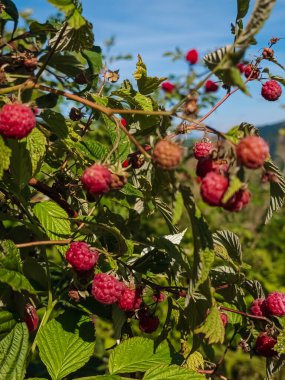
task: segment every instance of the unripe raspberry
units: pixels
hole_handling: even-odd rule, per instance
[[[111,304],[115,303],[120,300],[122,293],[124,289],[124,284],[115,278],[114,276],[103,273],[99,273],[94,277],[92,285],[92,294],[95,299],[99,302],[106,304]]]
[[[198,51],[196,49],[192,49],[188,51],[185,56],[186,61],[190,63],[191,64],[196,64],[198,61]]]
[[[223,206],[223,208],[229,211],[234,212],[238,212],[242,210],[249,203],[251,198],[251,194],[248,189],[241,189],[234,194]]]
[[[84,242],[72,242],[70,246],[66,253],[66,259],[71,266],[77,271],[89,271],[97,264],[99,256],[99,252],[96,250],[90,247],[90,245]]]
[[[264,301],[266,301],[262,298],[258,298],[253,301],[250,307],[250,313],[256,316],[264,316]]]
[[[240,141],[236,148],[236,153],[238,158],[244,166],[251,169],[255,169],[259,168],[263,166],[264,162],[269,156],[269,148],[266,142],[261,137],[255,136],[247,136]]]
[[[210,172],[214,172],[220,174],[226,174],[228,170],[228,165],[226,161],[224,160],[217,160],[215,161],[211,159],[213,158],[207,157],[199,159],[199,160],[197,164],[196,171],[196,175],[201,178],[203,178]]]
[[[220,318],[224,326],[225,328],[228,322],[228,317],[226,313],[220,313]]]
[[[245,66],[244,70],[244,74],[246,78],[250,78],[250,80],[258,79],[260,75],[260,70],[253,66],[254,65],[249,64]]]
[[[148,310],[140,310],[138,314],[139,318],[139,326],[140,330],[146,333],[152,333],[158,329],[160,322],[158,317],[154,315],[151,315]]]
[[[5,104],[0,111],[0,134],[8,138],[21,139],[27,136],[32,130],[35,127],[36,123],[35,115],[29,107],[23,104],[14,103],[12,104]]]
[[[111,178],[111,173],[107,167],[103,165],[97,164],[95,164],[85,170],[81,178],[81,181],[84,187],[89,193],[94,194],[102,194],[106,193],[110,190]]]
[[[175,85],[170,82],[163,82],[161,86],[162,90],[168,93],[172,93],[174,91],[175,87]]]
[[[271,292],[267,297],[264,302],[264,308],[266,315],[271,315],[280,317],[285,316],[285,293],[277,292]]]
[[[193,148],[194,156],[196,159],[200,159],[206,157],[208,157],[212,150],[214,146],[211,141],[202,141],[195,143],[195,144]]]
[[[119,300],[119,306],[122,310],[127,311],[134,311],[140,307],[142,301],[140,297],[140,293],[141,293],[139,289],[134,290],[127,287],[125,287],[123,291]]]
[[[277,352],[273,349],[275,345],[277,342],[277,340],[271,336],[266,332],[261,332],[263,333],[260,333],[256,341],[256,351],[261,355],[267,357],[271,357],[277,355]]]
[[[28,303],[28,304],[25,305],[24,316],[24,320],[28,328],[29,332],[32,332],[36,330],[38,325],[39,319],[37,312],[37,311],[34,306]]]
[[[69,290],[68,295],[70,300],[75,302],[79,302],[80,300],[80,295],[78,291],[79,290]]]
[[[214,172],[210,172],[204,177],[202,181],[200,190],[203,201],[208,204],[212,206],[220,206],[221,204],[222,199],[229,185],[229,181],[228,178]]]
[[[111,173],[110,189],[115,190],[119,190],[123,188],[128,181],[128,176],[127,172],[122,172],[119,174],[115,173]]]
[[[127,125],[127,121],[123,118],[122,117],[120,121],[121,123],[125,128]]]
[[[204,88],[205,88],[205,92],[207,93],[212,92],[216,92],[219,88],[219,87],[215,82],[211,80],[207,80],[205,83]]]
[[[270,80],[268,81],[262,85],[261,96],[262,94],[263,98],[269,101],[276,101],[280,97],[282,93],[282,89],[280,85],[274,80]]]
[[[182,159],[183,152],[181,147],[177,144],[171,141],[167,140],[160,140],[155,146],[153,151],[153,155],[152,158],[154,163],[159,167],[166,170],[172,170],[176,168],[180,163]]]

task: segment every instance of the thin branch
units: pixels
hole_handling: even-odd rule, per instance
[[[52,240],[40,241],[36,241],[24,243],[16,244],[16,247],[19,248],[31,247],[45,245],[66,245],[70,243],[71,241],[71,239],[66,239],[62,240]]]
[[[250,314],[237,310],[222,306],[220,306],[220,310],[222,310],[230,312],[244,316],[248,318],[253,319],[262,320],[267,322],[271,324],[272,324],[272,321],[263,316],[258,316]]]

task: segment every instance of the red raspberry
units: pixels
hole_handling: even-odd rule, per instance
[[[114,276],[103,273],[99,273],[94,277],[92,285],[92,294],[95,299],[100,302],[104,304],[112,304],[118,302],[121,297],[122,293],[124,289],[124,284],[117,280]]]
[[[142,301],[140,297],[140,293],[141,293],[139,289],[134,290],[127,287],[125,287],[123,291],[119,300],[119,306],[122,310],[127,311],[133,311],[139,308],[141,304]]]
[[[122,189],[127,182],[128,180],[128,176],[127,172],[123,172],[119,174],[115,173],[111,173],[111,176],[110,189],[114,190],[118,190]]]
[[[158,317],[154,315],[151,315],[148,310],[140,310],[138,314],[139,318],[139,326],[140,330],[146,333],[151,333],[157,330],[158,327],[160,323],[160,321]]]
[[[263,97],[264,98],[269,101],[275,101],[280,97],[282,93],[282,89],[280,85],[274,80],[270,80],[263,84],[262,87],[261,94]]]
[[[159,303],[164,301],[166,297],[164,293],[159,291],[157,292],[156,293],[152,295],[152,299],[156,302]]]
[[[242,210],[250,201],[251,197],[251,193],[246,189],[241,189],[234,194],[223,206],[223,208],[229,211],[234,212],[238,212]]]
[[[196,175],[199,177],[203,178],[210,172],[214,172],[220,174],[226,174],[228,170],[228,165],[225,160],[220,160],[214,161],[209,157],[204,157],[206,158],[199,159],[196,169]]]
[[[204,177],[202,181],[200,190],[202,198],[206,203],[212,206],[220,206],[221,204],[222,199],[229,185],[229,181],[228,178],[214,172],[210,172]]]
[[[249,136],[242,139],[239,143],[236,148],[236,152],[237,156],[243,165],[248,168],[253,169],[259,168],[263,166],[264,162],[269,155],[269,148],[267,143],[261,137],[255,136]]]
[[[180,297],[181,297],[185,298],[187,294],[186,291],[179,291],[178,293]]]
[[[181,147],[177,144],[171,141],[167,140],[160,140],[155,146],[153,152],[153,162],[158,166],[163,169],[168,170],[172,170],[176,168],[180,163],[182,159],[183,152]]]
[[[167,93],[172,93],[175,89],[175,85],[170,82],[166,81],[168,82],[163,82],[161,86],[162,90],[166,92]]]
[[[245,66],[244,70],[244,74],[246,78],[249,78],[250,76],[250,80],[258,79],[258,78],[260,74],[260,70],[253,66],[254,65],[249,64]]]
[[[250,313],[256,316],[264,316],[264,301],[266,301],[262,298],[258,298],[253,301],[250,307]]]
[[[198,61],[198,51],[195,49],[191,49],[193,50],[189,50],[186,54],[185,57],[186,61],[190,63],[191,64],[196,64]]]
[[[280,316],[285,316],[285,293],[277,292],[271,292],[267,297],[264,302],[264,308],[266,315],[270,315],[277,316],[282,317]]]
[[[212,92],[216,92],[219,88],[219,87],[215,82],[211,80],[207,80],[205,83],[204,88],[205,86],[205,92],[207,93]]]
[[[110,190],[111,178],[111,173],[107,167],[103,165],[95,164],[85,170],[81,178],[81,181],[83,185],[88,192],[92,194],[102,194],[106,193]]]
[[[126,168],[131,165],[130,161],[131,160],[127,159],[123,161],[122,166],[124,168]]]
[[[28,328],[29,332],[32,332],[36,330],[38,325],[39,319],[37,312],[37,311],[34,306],[28,303],[29,304],[26,304],[24,308],[25,308],[24,315],[24,320]]]
[[[277,352],[273,350],[273,348],[277,342],[277,340],[271,336],[269,336],[267,332],[261,332],[257,338],[256,343],[256,351],[261,355],[267,357],[271,357],[276,355],[278,353]]]
[[[126,127],[127,126],[127,122],[123,117],[120,121],[123,126]]]
[[[23,104],[14,103],[12,104],[5,104],[0,111],[0,133],[5,137],[10,138],[21,139],[27,136],[32,130],[36,126],[36,121],[35,116],[32,110],[27,106]]]
[[[242,63],[238,63],[236,66],[239,70],[241,74],[244,73],[246,66],[246,65]]]
[[[198,159],[209,156],[210,153],[214,146],[211,141],[203,141],[195,143],[193,150],[195,159]]]
[[[228,317],[226,313],[220,313],[220,318],[224,326],[225,328],[228,322]]]
[[[88,271],[92,269],[96,265],[98,261],[99,255],[98,251],[90,247],[90,245],[84,242],[72,242],[70,246],[66,253],[66,259],[71,266],[77,271]]]

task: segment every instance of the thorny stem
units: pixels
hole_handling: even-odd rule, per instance
[[[220,310],[222,310],[230,312],[237,314],[242,315],[248,318],[253,319],[262,320],[267,322],[271,324],[272,324],[272,321],[263,316],[258,316],[246,313],[239,310],[237,310],[222,306],[220,306]]]

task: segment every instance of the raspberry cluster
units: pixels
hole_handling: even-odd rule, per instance
[[[251,305],[250,310],[253,315],[260,316],[265,316],[267,317],[272,316],[276,316],[281,317],[285,316],[285,293],[279,292],[272,292],[264,299],[260,298],[253,301]]]
[[[71,266],[77,271],[80,272],[84,271],[88,271],[94,268],[98,261],[99,255],[98,251],[90,247],[90,245],[84,242],[72,242],[70,246],[66,253],[66,259]]]
[[[5,104],[0,111],[0,134],[7,138],[17,139],[21,139],[27,136],[32,130],[35,127],[36,123],[35,115],[31,108],[23,104],[15,103],[10,104]]]

